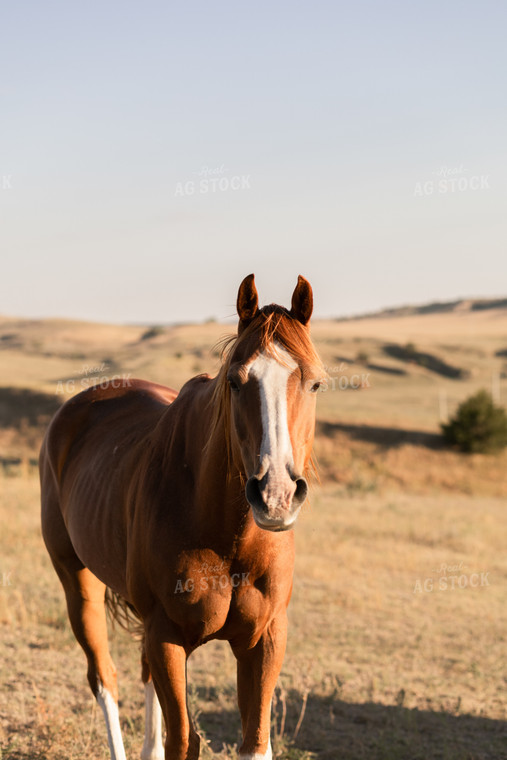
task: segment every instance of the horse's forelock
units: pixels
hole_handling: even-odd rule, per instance
[[[261,309],[258,315],[246,329],[236,339],[232,338],[227,343],[227,350],[224,354],[224,361],[230,362],[235,354],[240,353],[244,356],[250,357],[260,352],[264,351],[281,360],[276,350],[277,345],[282,346],[296,361],[321,367],[321,362],[310,338],[308,328],[304,326],[283,307],[273,304]]]

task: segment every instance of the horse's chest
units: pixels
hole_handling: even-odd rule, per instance
[[[180,569],[173,581],[169,596],[170,615],[184,633],[185,640],[194,646],[211,637],[224,626],[229,612],[233,587],[230,574],[224,566],[216,563],[212,565],[204,563],[198,566],[194,563]]]
[[[211,638],[231,639],[239,636],[250,641],[257,639],[270,618],[271,601],[250,577],[250,573],[246,572],[230,573],[223,572],[195,578],[191,575],[176,581],[174,592],[175,617],[184,632],[185,638],[193,647]]]
[[[228,618],[223,630],[223,637],[231,640],[239,637],[250,645],[256,643],[271,618],[274,609],[273,600],[254,584],[245,585],[237,589],[231,600]]]
[[[244,558],[231,563],[208,551],[179,556],[180,560],[169,582],[171,587],[166,589],[166,607],[170,618],[176,622],[189,646],[194,647],[211,638],[234,640],[238,638],[253,645],[279,610],[286,607],[290,594],[291,574],[274,562],[260,568],[258,563],[254,566]]]

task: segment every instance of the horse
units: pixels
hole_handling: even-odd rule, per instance
[[[43,539],[64,591],[72,630],[86,656],[88,682],[105,718],[111,760],[126,760],[119,722],[116,670],[108,649],[106,599],[133,613],[142,629],[141,673],[145,691],[145,734],[141,760],[197,760],[200,740],[187,709],[186,661],[194,649],[212,639],[227,640],[237,661],[237,691],[243,738],[239,753],[242,760],[271,760],[270,723],[271,700],[284,657],[287,633],[287,611],[293,583],[294,535],[292,529],[307,495],[315,421],[316,392],[323,381],[324,369],[309,335],[314,296],[309,282],[299,275],[289,310],[275,304],[259,308],[254,275],[245,277],[237,294],[238,333],[223,343],[221,366],[216,376],[199,375],[187,381],[179,392],[155,383],[133,379],[90,387],[67,401],[52,419],[41,447],[40,464]],[[167,738],[162,743],[162,718]]]

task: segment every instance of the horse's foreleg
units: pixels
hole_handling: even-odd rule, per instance
[[[186,663],[187,655],[174,627],[161,609],[145,622],[145,652],[155,687],[160,703],[166,727],[165,760],[198,760],[200,739],[193,726],[187,709],[186,688]]]
[[[157,696],[145,652],[143,646],[142,665],[142,678],[145,690],[145,735],[144,742],[141,754],[141,760],[164,760],[165,755],[162,740],[162,713],[160,703]]]
[[[243,734],[243,741],[240,751],[241,760],[271,760],[272,756],[270,736],[271,702],[273,693],[282,665],[285,651],[287,632],[286,612],[275,618],[264,632],[256,646],[248,651],[236,645],[232,647],[237,660],[238,701],[241,715]]]

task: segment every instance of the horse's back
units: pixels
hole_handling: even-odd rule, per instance
[[[69,551],[71,542],[73,550],[83,563],[101,577],[90,560],[90,550],[94,558],[106,552],[116,556],[118,568],[124,564],[126,548],[126,512],[128,508],[129,490],[149,444],[149,436],[178,393],[164,386],[139,380],[129,379],[120,383],[94,386],[73,397],[63,405],[54,417],[48,429],[41,449],[40,464],[43,535],[51,555]],[[120,579],[105,577],[101,579],[114,587],[120,585]]]
[[[177,395],[177,391],[162,385],[135,379],[129,379],[90,387],[68,400],[55,415],[48,429],[41,450],[41,470],[49,462],[59,483],[68,462],[68,456],[81,444],[96,439],[96,445],[99,451],[107,450],[108,446],[129,440],[141,439],[158,420]]]

